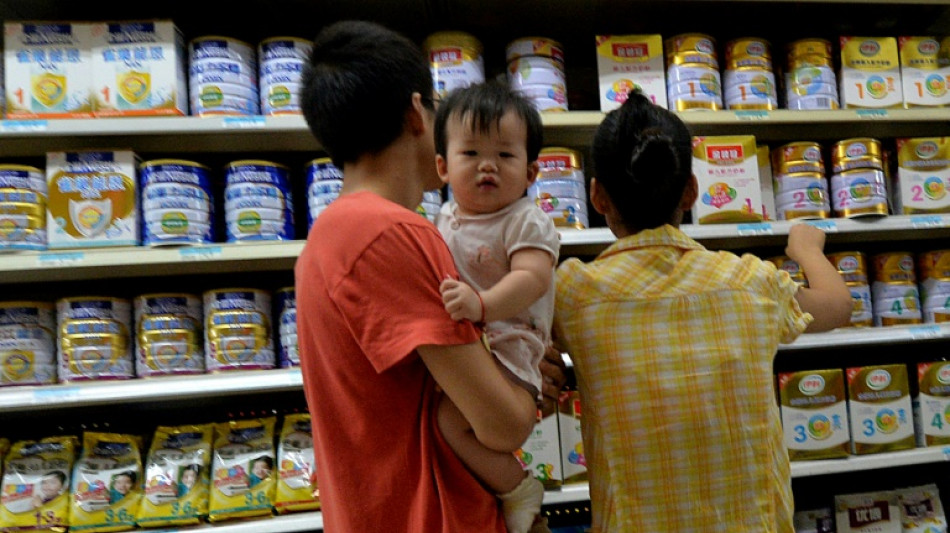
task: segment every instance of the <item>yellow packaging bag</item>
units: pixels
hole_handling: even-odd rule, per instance
[[[0,485],[0,525],[12,529],[55,529],[61,531],[70,524],[69,515],[69,476],[75,462],[78,439],[71,436],[48,437],[39,441],[18,441],[12,446],[4,462],[3,475]]]
[[[141,482],[142,477],[141,440],[136,436],[108,433],[86,432],[83,437],[83,451],[74,469],[72,486],[70,531],[92,533],[122,531],[134,528],[142,493]]]
[[[320,509],[319,500],[313,496],[313,489],[311,485],[311,476],[314,471],[314,454],[310,414],[294,414],[285,416],[281,432],[278,449],[279,476],[277,482],[275,507],[278,513]]]
[[[0,472],[2,472],[2,463],[10,449],[11,444],[9,440],[5,438],[0,438]]]
[[[242,420],[216,424],[212,474],[212,484],[209,502],[209,520],[213,522],[234,518],[270,515],[275,495],[274,461],[275,457],[274,441],[275,417]]]
[[[137,516],[137,524],[142,527],[151,527],[198,524],[208,514],[209,476],[213,439],[213,426],[209,424],[174,427],[157,427],[145,465],[144,495]]]

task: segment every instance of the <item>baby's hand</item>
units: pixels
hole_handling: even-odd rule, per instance
[[[452,279],[445,279],[440,286],[440,290],[445,308],[450,315],[452,319],[457,321],[466,319],[476,322],[482,320],[483,316],[482,305],[479,295],[467,283]]]

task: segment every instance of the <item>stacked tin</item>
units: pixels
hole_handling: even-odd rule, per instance
[[[276,291],[277,304],[276,315],[278,325],[279,351],[279,366],[282,368],[300,366],[297,336],[297,320],[295,292],[295,287],[285,287]]]
[[[184,293],[170,293],[166,294],[145,294],[134,299],[134,313],[136,337],[136,372],[139,377],[194,374],[203,373],[205,368],[203,349],[202,324],[203,317],[201,300],[195,295]]]
[[[45,250],[47,246],[47,234],[46,230],[47,216],[47,185],[44,172],[34,167],[21,165],[0,165],[0,251],[23,250]]]
[[[308,207],[308,229],[323,210],[339,196],[343,186],[343,176],[341,171],[334,165],[329,157],[314,159],[308,163],[305,171],[306,175],[306,184]]]
[[[130,335],[132,328],[131,304],[128,300],[109,297],[77,297],[57,300],[57,348],[59,380],[63,382],[87,380],[125,379],[135,377]]]
[[[828,259],[836,268],[843,279],[851,294],[852,302],[851,326],[861,327],[873,325],[873,308],[871,296],[871,289],[868,283],[868,273],[866,257],[862,252],[851,251],[828,254]]]
[[[560,43],[543,37],[524,37],[511,42],[506,48],[507,78],[511,89],[522,93],[534,103],[539,112],[568,110],[563,48]]]
[[[824,173],[825,171],[820,144],[813,142],[794,142],[778,147],[772,151],[772,165],[776,215],[779,220],[789,220],[797,218],[828,218],[831,214],[827,184]]]
[[[268,161],[258,160],[241,160],[229,163],[226,168],[225,201],[225,218],[227,242],[263,240],[293,240],[295,236],[293,222],[293,206],[288,167]]]
[[[259,113],[258,71],[255,49],[249,44],[229,37],[205,36],[192,40],[189,44],[189,84],[191,109],[192,115],[202,116],[213,115],[255,115]]]
[[[924,321],[930,323],[939,323],[950,322],[950,250],[938,250],[919,254],[917,260],[920,292]]]
[[[209,168],[192,161],[167,159],[143,162],[139,167],[139,174],[141,195],[143,243],[147,245],[174,244],[197,244],[214,242],[213,206]]]
[[[57,379],[55,340],[56,319],[53,305],[49,303],[16,301],[0,303],[0,386],[19,385],[43,385],[56,383]]]
[[[808,287],[808,281],[797,262],[786,256],[776,256],[765,259],[767,261],[773,264],[778,270],[782,270],[788,273],[791,279],[800,286],[804,287]]]
[[[271,325],[271,295],[263,290],[244,288],[234,288],[207,291],[203,294],[204,314],[204,336],[206,369],[210,372],[222,371],[273,368],[275,364],[275,357]]]
[[[913,256],[907,252],[888,252],[873,256],[874,280],[872,286],[874,325],[879,326],[920,323],[922,318],[918,288],[915,273],[915,264]]]
[[[417,212],[425,217],[432,222],[435,223],[437,217],[440,211],[442,203],[442,197],[441,190],[437,189],[435,190],[425,191],[423,195],[423,201],[417,208]]]
[[[724,72],[724,95],[726,108],[737,110],[777,110],[778,102],[771,55],[768,41],[758,38],[748,37],[733,40],[727,43],[725,48],[726,66]]]
[[[665,40],[666,57],[668,66],[667,75],[667,84],[669,107],[673,111],[700,110],[722,110],[722,88],[715,42],[712,37],[702,34],[681,34]]]
[[[529,187],[527,194],[552,220],[556,226],[580,229],[589,227],[586,187],[581,155],[577,150],[561,147],[546,147],[541,150],[538,159],[540,169],[536,181]]]
[[[303,69],[308,59],[313,43],[296,37],[275,37],[263,40],[257,49],[260,62],[260,105],[263,115],[301,114],[299,95]]]
[[[480,41],[472,35],[462,32],[454,31],[436,32],[426,38],[423,44],[423,48],[429,59],[435,91],[443,98],[454,89],[485,82],[484,61],[482,55],[483,47]]]
[[[839,109],[839,100],[837,82],[832,57],[831,42],[821,39],[803,39],[789,44],[787,48],[787,68],[785,76],[787,109],[804,110]]]
[[[878,140],[867,138],[856,138],[841,141],[832,146],[832,160],[833,174],[831,180],[832,206],[837,216],[850,218],[865,215],[888,215],[888,201],[881,144]]]

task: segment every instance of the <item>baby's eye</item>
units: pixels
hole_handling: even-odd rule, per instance
[[[501,152],[500,155],[503,158],[511,158],[515,157],[513,153],[507,152]]]
[[[478,155],[477,151],[473,150],[466,150],[462,152],[463,155],[471,157],[476,156]]]

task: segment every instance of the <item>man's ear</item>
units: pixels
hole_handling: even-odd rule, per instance
[[[425,115],[428,111],[423,106],[420,93],[414,92],[411,98],[411,105],[406,112],[406,123],[409,131],[414,135],[427,134]]]
[[[437,172],[440,178],[443,183],[448,184],[448,177],[447,162],[445,158],[440,154],[436,154],[436,166]]]

